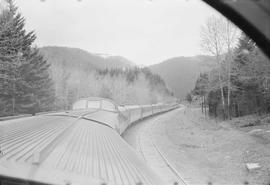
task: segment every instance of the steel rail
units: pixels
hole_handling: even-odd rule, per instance
[[[157,145],[151,140],[154,147],[159,154],[160,155],[167,165],[171,170],[180,180],[184,185],[188,185],[177,170],[175,168],[168,160],[165,156],[163,152],[161,152],[161,151]]]
[[[176,169],[174,166],[174,165],[171,164],[168,159],[158,146],[153,140],[153,135],[152,133],[150,139],[152,144],[156,150],[160,155],[171,170],[180,180],[184,185],[188,185],[187,183]],[[155,127],[153,128],[157,127],[157,123],[155,120],[154,123],[153,122],[152,127]],[[154,119],[156,120],[160,119],[158,118]]]
[[[156,150],[165,162],[167,165],[171,170],[179,179],[184,185],[188,185],[187,183],[176,169],[171,163],[165,155],[161,150],[156,144],[153,140],[153,135],[152,133],[150,139],[152,144]],[[152,127],[156,128],[157,126],[157,122],[155,120],[157,120],[160,118],[155,118],[154,122],[152,125]],[[153,130],[152,128],[151,130]]]
[[[188,185],[180,174],[172,164],[161,150],[156,144],[153,140],[153,134],[151,134],[149,135],[149,139],[151,143],[151,144],[154,148],[158,154],[163,160],[163,161],[173,174],[178,178],[178,182],[177,183],[181,182],[182,184],[187,185]],[[146,157],[142,149],[141,142],[142,134],[145,132],[141,132],[138,138],[140,140],[137,142],[139,145],[139,150],[145,160],[146,160]],[[148,133],[153,133],[148,131],[150,130],[154,131],[153,130],[157,125],[156,120],[160,119],[158,118],[154,118],[156,119],[152,120],[153,123],[148,127],[147,132]]]

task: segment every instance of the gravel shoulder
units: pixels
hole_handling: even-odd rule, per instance
[[[138,123],[129,129],[124,135],[124,139],[140,154],[142,145],[145,149],[145,142],[139,138],[151,138],[159,147],[181,175],[187,184],[202,184],[234,185],[243,184],[268,185],[270,182],[270,143],[268,139],[268,132],[263,132],[263,137],[256,132],[250,132],[252,129],[241,130],[232,125],[232,122],[218,122],[212,119],[207,118],[203,116],[198,108],[181,108],[146,120]],[[248,172],[246,167],[246,163],[258,163],[262,168]],[[156,171],[159,171],[156,166],[148,162]],[[139,145],[137,141],[142,141],[144,142]],[[146,147],[148,151],[152,149],[148,147]],[[147,133],[145,129],[151,130]]]

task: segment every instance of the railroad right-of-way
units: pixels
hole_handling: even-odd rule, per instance
[[[183,173],[184,169],[179,167],[173,159],[168,155],[170,151],[166,149],[173,150],[175,145],[169,141],[166,135],[166,123],[172,119],[174,119],[176,114],[184,109],[184,107],[175,110],[150,118],[138,123],[130,128],[126,132],[123,136],[126,141],[137,151],[142,158],[163,180],[169,184],[176,185],[181,185],[200,184],[202,178],[192,179],[192,175],[187,175],[187,173]],[[198,177],[198,172],[195,168],[191,170],[197,174],[196,176]],[[165,150],[164,145],[166,148]]]
[[[237,185],[250,184],[262,184],[267,183],[267,178],[270,178],[266,171],[269,170],[269,162],[270,158],[266,155],[270,153],[270,148],[259,142],[250,135],[233,128],[225,122],[218,122],[204,116],[199,108],[189,108],[182,106],[181,108],[150,118],[136,124],[127,130],[123,136],[126,141],[132,146],[146,163],[165,181],[169,184],[180,185],[204,185],[213,184],[224,185],[233,184]],[[263,164],[260,170],[253,172],[249,172],[246,168],[246,163],[252,160],[259,162]],[[260,155],[260,158],[254,159],[255,155]]]

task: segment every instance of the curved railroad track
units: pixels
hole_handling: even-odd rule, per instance
[[[152,124],[148,124],[139,135],[137,138],[138,138],[137,143],[139,152],[142,156],[143,158],[146,162],[159,163],[158,166],[162,167],[162,174],[167,177],[165,177],[167,180],[168,184],[179,185],[188,185],[174,166],[169,160],[168,158],[159,147],[154,140],[153,137],[152,131],[157,127],[157,120],[160,118],[158,117],[153,120],[152,119]]]

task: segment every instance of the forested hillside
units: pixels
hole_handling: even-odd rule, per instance
[[[59,66],[64,65],[68,68],[77,69],[83,69],[86,71],[90,71],[96,69],[124,68],[133,67],[135,66],[132,62],[125,58],[120,56],[113,56],[101,54],[94,54],[78,48],[59,47],[55,46],[46,46],[48,47],[43,47],[39,49],[41,53],[49,63],[53,66]]]
[[[169,101],[173,99],[172,93],[167,88],[164,81],[157,75],[152,74],[147,68],[131,68],[123,70],[124,69],[106,69],[94,70],[90,72],[85,72],[84,69],[70,70],[64,66],[57,68],[52,68],[52,74],[55,85],[55,93],[56,97],[55,106],[58,109],[68,109],[75,100],[85,97],[95,96],[113,99],[120,104],[148,104]]]
[[[69,109],[73,102],[80,98],[94,96],[110,98],[121,104],[147,104],[170,100],[172,97],[163,80],[158,75],[154,75],[146,68],[141,69],[136,67],[133,63],[122,57],[118,56],[102,56],[97,54],[93,54],[77,48],[57,47],[44,47],[40,49],[40,53],[45,57],[50,65],[50,75],[53,79],[56,98],[54,104],[55,109]]]
[[[161,76],[164,80],[169,88],[174,92],[175,96],[179,97],[180,98],[184,98],[186,95],[188,93],[194,88],[196,80],[200,73],[207,71],[214,67],[213,66],[215,62],[214,63],[214,58],[209,56],[197,56],[193,57],[177,57],[169,59],[161,63],[150,66],[151,71]]]

